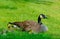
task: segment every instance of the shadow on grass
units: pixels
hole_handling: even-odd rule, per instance
[[[17,9],[17,7],[11,6],[0,6],[0,9]]]
[[[6,35],[2,35],[1,33],[0,38],[1,39],[52,39],[52,35],[48,34],[44,33],[46,34],[41,33],[39,34],[29,34],[26,32],[12,32],[8,33]]]
[[[55,2],[50,1],[40,0],[10,0],[14,2],[20,2],[22,1],[25,2],[23,1],[28,2],[39,4],[50,5],[51,5]]]
[[[50,1],[48,1],[42,0],[44,1],[40,0],[25,0],[23,1],[30,2],[38,4],[50,5],[54,3]]]

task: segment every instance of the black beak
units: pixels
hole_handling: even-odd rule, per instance
[[[44,19],[47,19],[46,15],[45,17],[44,15]]]
[[[42,19],[47,19],[46,15],[42,14],[39,14],[44,18]]]

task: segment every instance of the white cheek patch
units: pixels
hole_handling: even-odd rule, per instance
[[[41,18],[43,18],[41,14],[40,17]]]

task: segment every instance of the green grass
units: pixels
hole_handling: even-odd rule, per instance
[[[0,39],[60,39],[60,1],[58,0],[48,0],[44,1],[44,0],[43,1],[37,0],[33,1],[35,0],[24,0],[26,1],[22,0],[0,0],[0,29],[3,29],[1,28],[6,29],[7,28],[7,24],[8,22],[21,21],[29,20],[33,20],[37,22],[37,19],[38,15],[42,13],[47,15],[48,19],[43,20],[45,19],[42,20],[45,25],[47,25],[47,26],[49,30],[49,31],[45,33],[33,34],[28,34],[27,32],[23,32],[19,31],[11,33],[7,33],[7,35],[0,35]]]

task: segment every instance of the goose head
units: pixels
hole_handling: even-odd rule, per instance
[[[38,23],[41,24],[42,24],[41,19],[47,19],[46,15],[42,14],[41,13],[38,17]]]
[[[38,16],[42,19],[47,19],[46,15],[42,14],[41,14]]]

